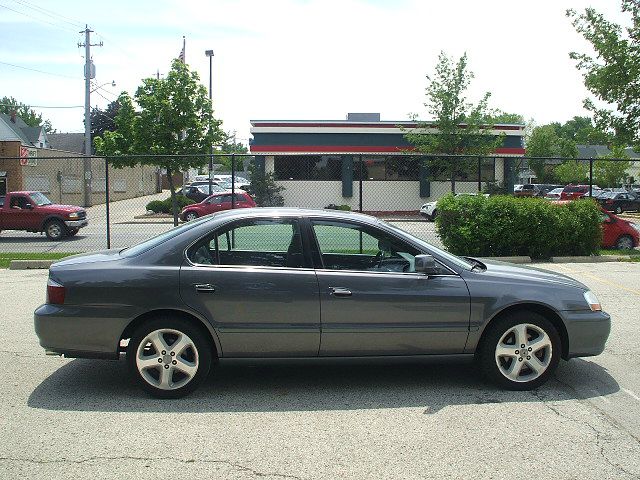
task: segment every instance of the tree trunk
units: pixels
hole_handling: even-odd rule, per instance
[[[456,164],[455,163],[456,159],[452,157],[449,157],[451,162],[451,193],[455,195],[455,191],[456,181],[455,179],[457,170],[456,168]]]
[[[168,182],[171,194],[172,212],[173,214],[174,226],[178,226],[178,206],[176,197],[175,193],[175,189],[173,181],[171,168],[167,166],[166,169]]]

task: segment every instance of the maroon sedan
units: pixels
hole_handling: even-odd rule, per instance
[[[257,206],[249,194],[245,192],[232,194],[230,191],[211,195],[199,203],[188,205],[180,212],[180,218],[184,221],[190,221],[202,216],[220,211],[232,209],[232,196],[233,194],[234,208],[249,208]]]

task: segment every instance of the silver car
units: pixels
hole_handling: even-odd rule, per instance
[[[610,331],[610,316],[603,312],[595,295],[579,282],[556,273],[499,262],[454,256],[374,217],[349,212],[293,209],[240,209],[203,217],[133,247],[70,257],[51,265],[46,302],[35,311],[35,331],[47,353],[76,357],[117,359],[124,352],[131,371],[141,388],[158,397],[175,398],[193,391],[207,376],[212,365],[231,359],[315,358],[391,356],[396,357],[457,356],[476,361],[487,378],[508,389],[522,390],[535,388],[549,378],[561,359],[601,354]]]

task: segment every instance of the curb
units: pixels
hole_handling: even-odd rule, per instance
[[[10,270],[17,270],[40,269],[48,269],[56,260],[11,260],[9,267]]]
[[[507,262],[517,264],[525,264],[532,263],[532,259],[528,256],[506,256],[504,257],[478,257],[481,261],[483,259],[496,261]]]
[[[552,257],[549,262],[556,263],[597,263],[618,262],[624,260],[629,260],[631,257],[627,255],[603,255],[599,256],[568,256]]]

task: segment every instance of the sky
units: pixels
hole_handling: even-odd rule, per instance
[[[455,1],[409,0],[114,0],[0,0],[0,96],[12,96],[43,114],[59,132],[83,132],[84,79],[84,50],[76,45],[85,39],[79,32],[87,24],[93,31],[91,42],[104,44],[92,49],[97,85],[104,85],[91,95],[91,106],[103,108],[123,90],[133,94],[143,78],[166,73],[182,48],[182,36],[186,38],[186,63],[199,74],[205,87],[209,82],[209,62],[204,50],[213,50],[213,103],[216,116],[223,121],[223,128],[247,144],[251,120],[345,120],[347,112],[379,112],[383,120],[407,120],[412,113],[427,121],[424,91],[428,75],[434,69],[440,50],[455,58],[466,52],[475,76],[468,95],[474,101],[491,91],[490,107],[518,114],[542,124],[587,114],[581,103],[588,95],[569,51],[589,52],[589,44],[576,33],[565,14],[568,7],[580,11],[591,5],[613,21],[624,22],[617,0]]]

